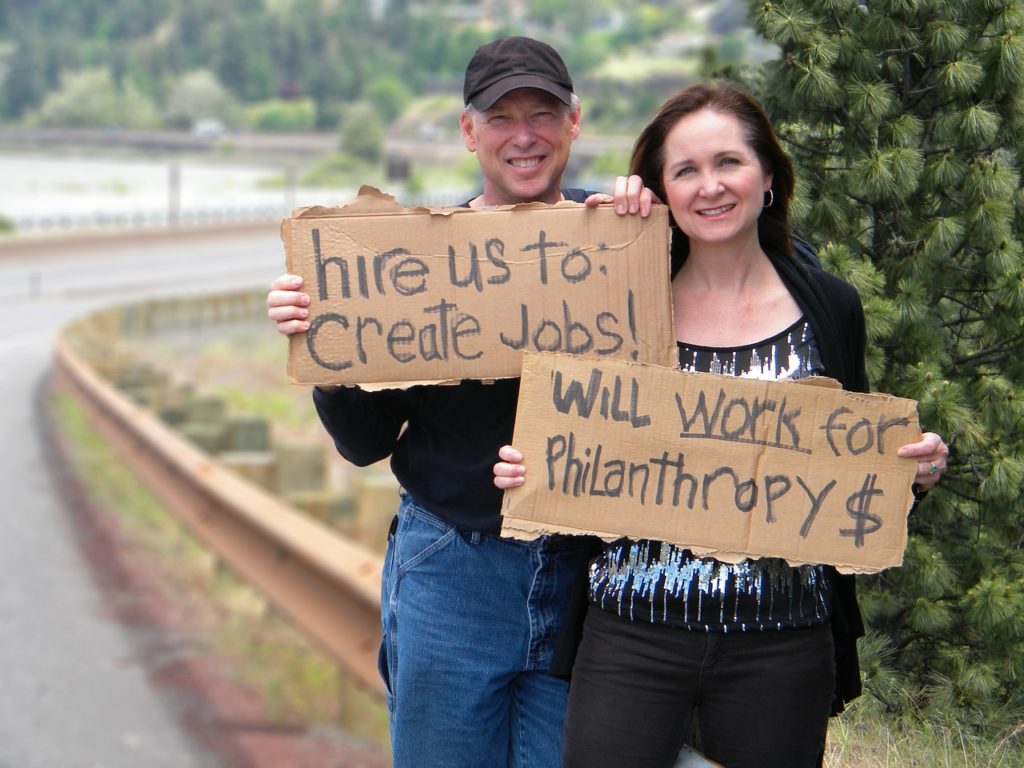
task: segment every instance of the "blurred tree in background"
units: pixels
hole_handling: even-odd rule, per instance
[[[385,15],[375,16],[368,0],[347,0],[341,3],[318,0],[230,0],[41,0],[0,0],[0,44],[0,73],[3,77],[2,116],[19,120],[39,109],[47,95],[61,87],[62,74],[83,69],[107,70],[119,87],[126,76],[135,89],[161,104],[196,70],[209,70],[234,99],[242,103],[312,98],[317,110],[316,127],[337,128],[343,103],[379,95],[386,97],[388,114],[406,96],[390,85],[383,94],[368,91],[378,81],[402,84],[408,92],[419,91],[427,78],[459,77],[472,51],[493,33],[472,26],[454,30],[440,12],[409,13],[407,4],[392,0]],[[180,121],[180,110],[173,110],[173,121]]]
[[[399,117],[413,99],[413,94],[407,85],[400,79],[392,75],[386,75],[372,79],[367,88],[367,99],[377,111],[380,118],[386,123],[390,123]]]
[[[311,99],[271,99],[251,104],[246,107],[247,123],[256,130],[271,132],[300,132],[313,130],[316,121],[315,106]]]
[[[2,105],[2,114],[15,116],[24,114],[42,101],[49,86],[46,75],[45,47],[38,33],[26,32],[9,60],[8,70],[3,82]]]
[[[164,111],[167,124],[174,127],[190,128],[199,121],[205,119],[216,119],[225,124],[234,123],[237,106],[232,96],[221,84],[211,70],[200,69],[187,73],[176,81],[169,92]]]
[[[381,154],[384,135],[384,124],[377,109],[370,102],[356,102],[346,109],[340,128],[342,148],[353,156],[372,161],[378,160]]]
[[[1024,149],[1024,8],[1019,0],[751,0],[750,7],[757,29],[782,48],[782,58],[766,66],[756,84],[797,165],[800,184],[795,224],[819,245],[826,266],[858,286],[868,314],[870,374],[877,389],[919,400],[922,428],[940,432],[953,446],[951,465],[940,486],[913,511],[904,566],[860,582],[871,635],[863,645],[869,693],[890,712],[946,716],[977,727],[1005,728],[1024,719],[1024,551],[1024,250],[1022,244],[1021,154]]]
[[[716,46],[704,31],[711,24],[722,35],[742,20],[743,0],[661,0],[624,5],[607,0],[539,0],[507,5],[441,0],[171,0],[0,0],[0,119],[27,124],[68,73],[87,69],[108,71],[117,88],[134,90],[161,106],[196,86],[181,84],[199,70],[209,71],[237,104],[280,111],[280,101],[312,102],[315,129],[337,130],[346,104],[367,100],[380,107],[380,117],[389,123],[414,94],[460,91],[464,66],[479,45],[500,35],[531,34],[552,42],[561,52],[578,84],[605,81],[620,89],[618,108],[595,113],[602,120],[589,125],[615,133],[634,132],[650,113],[650,99],[633,109],[634,99],[653,95],[655,105],[693,74],[674,64],[688,57],[687,45]],[[633,63],[661,59],[674,74],[654,84],[642,73],[620,72],[613,62],[631,53]],[[262,112],[260,108],[190,116],[195,120],[217,118],[231,127],[259,127],[229,122]],[[178,106],[165,110],[169,126],[182,127],[183,113]],[[723,61],[734,61],[743,48],[732,41],[723,52]],[[80,115],[74,124],[88,122]]]
[[[155,104],[131,81],[115,82],[109,70],[97,68],[68,72],[62,78],[60,89],[47,95],[35,116],[35,122],[44,127],[74,127],[81,128],[124,127],[142,129],[150,129],[161,125],[161,116]]]

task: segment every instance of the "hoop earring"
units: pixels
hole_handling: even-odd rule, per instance
[[[767,191],[768,199],[767,203],[764,203],[763,206],[765,208],[769,208],[773,205],[774,201],[774,196],[773,189],[769,188]]]

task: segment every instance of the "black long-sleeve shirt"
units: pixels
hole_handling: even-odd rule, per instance
[[[313,398],[318,413],[340,454],[357,466],[366,466],[391,455],[391,468],[399,483],[420,505],[459,528],[497,534],[501,524],[500,509],[502,493],[493,483],[493,468],[499,448],[512,440],[519,385],[518,377],[486,383],[472,379],[449,385],[420,385],[401,390],[366,391],[348,386],[328,394],[315,389]],[[562,189],[564,199],[582,203],[591,193],[581,189]]]
[[[410,492],[420,505],[460,528],[497,534],[500,527],[501,491],[493,485],[493,468],[499,446],[511,443],[520,379],[515,378],[486,383],[469,379],[453,385],[417,385],[404,390],[365,391],[350,386],[328,394],[316,389],[313,397],[318,413],[340,454],[353,463],[361,467],[391,456],[391,468],[402,487]]]

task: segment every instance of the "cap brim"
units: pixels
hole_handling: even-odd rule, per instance
[[[493,84],[472,97],[469,102],[473,108],[480,112],[488,110],[503,96],[513,90],[524,88],[535,88],[548,92],[567,105],[572,105],[572,92],[546,78],[536,75],[512,75]]]

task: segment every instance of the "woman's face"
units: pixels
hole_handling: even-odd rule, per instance
[[[758,157],[746,140],[742,124],[735,116],[703,109],[679,120],[667,134],[665,142],[663,180],[666,197],[676,223],[690,239],[692,247],[702,244],[745,244],[750,237],[757,241],[757,220],[761,213],[765,194],[771,185],[771,175],[765,173]]]

